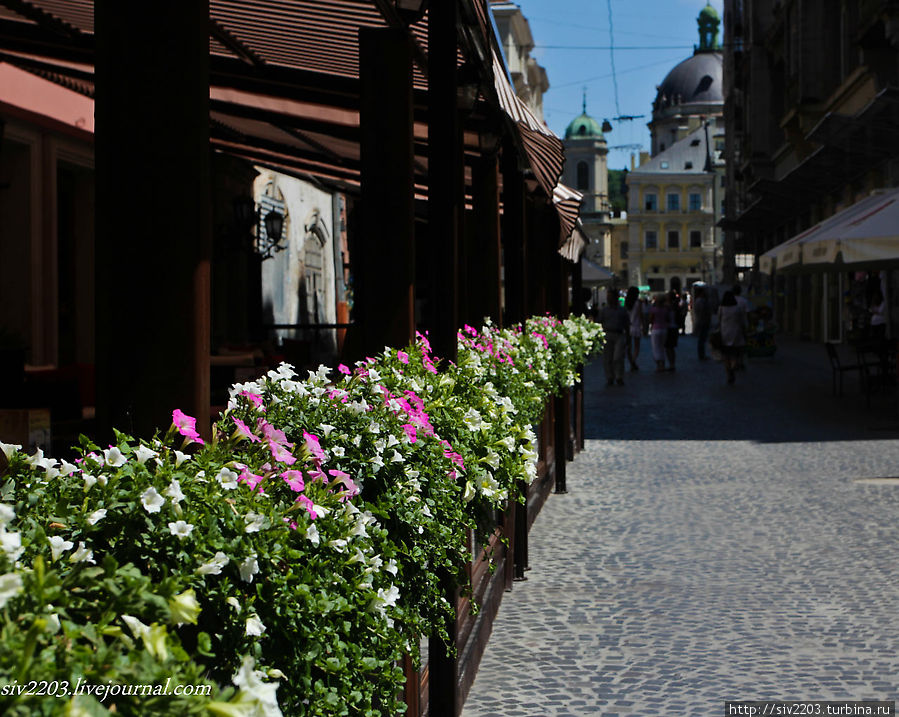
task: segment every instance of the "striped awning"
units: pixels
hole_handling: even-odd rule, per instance
[[[560,254],[572,261],[577,261],[583,248],[574,251],[578,245],[575,230],[582,194],[560,183],[564,162],[564,153],[561,139],[534,115],[527,106],[516,94],[508,77],[505,66],[494,48],[492,58],[493,64],[494,86],[502,109],[516,126],[531,168],[538,183],[553,203],[559,216],[560,228]]]

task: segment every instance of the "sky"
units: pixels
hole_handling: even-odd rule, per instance
[[[583,94],[586,87],[587,113],[599,121],[608,118],[614,129],[605,135],[610,148],[608,166],[612,170],[629,167],[631,153],[640,151],[635,148],[614,149],[626,145],[642,145],[643,152],[650,149],[649,131],[646,125],[650,119],[657,86],[677,63],[690,56],[699,40],[696,19],[707,0],[515,0],[529,22],[535,45],[532,55],[547,71],[550,88],[544,96],[544,117],[550,128],[561,137],[570,121],[581,113]],[[711,4],[723,20],[723,0],[711,0]],[[645,115],[632,120],[618,120],[614,117]],[[723,42],[723,26],[719,31],[719,42]]]

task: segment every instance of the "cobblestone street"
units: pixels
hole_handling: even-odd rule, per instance
[[[505,595],[479,674],[465,705],[463,717],[667,715],[709,716],[723,714],[725,700],[891,700],[899,697],[898,565],[899,484],[876,479],[899,476],[899,417],[894,396],[874,396],[868,410],[854,375],[846,376],[843,397],[831,396],[831,371],[821,345],[784,341],[775,357],[751,360],[734,387],[726,385],[723,366],[713,361],[697,362],[694,338],[682,336],[676,373],[655,374],[645,339],[638,373],[627,373],[625,387],[606,387],[600,359],[587,367],[587,444],[568,469],[568,495],[551,495],[531,530],[529,578]]]

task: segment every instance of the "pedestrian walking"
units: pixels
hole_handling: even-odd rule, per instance
[[[604,367],[608,386],[615,384],[623,386],[624,364],[630,321],[627,311],[619,302],[618,290],[609,289],[607,296],[607,304],[600,310],[598,319],[603,328],[605,335],[605,344],[603,349]]]
[[[697,336],[697,354],[700,361],[707,360],[705,348],[706,343],[709,334],[711,322],[711,312],[706,292],[703,286],[694,287],[693,314],[693,323],[694,331]]]
[[[656,372],[664,372],[665,366],[666,350],[665,346],[669,328],[671,324],[670,308],[668,304],[668,299],[665,294],[661,294],[655,300],[649,311],[650,335],[653,357],[656,363]]]
[[[738,283],[734,285],[732,290],[734,295],[735,300],[738,306],[743,312],[747,318],[751,308],[748,299],[742,295],[742,286]],[[746,369],[746,368],[742,351],[737,359],[736,369],[741,371]]]
[[[746,343],[745,336],[747,325],[746,313],[738,303],[732,291],[726,291],[719,307],[718,315],[725,369],[727,374],[727,382],[732,385],[735,381],[735,372],[742,357],[743,349]]]
[[[630,330],[629,331],[629,339],[627,342],[627,355],[630,365],[632,371],[638,371],[637,357],[639,356],[641,339],[643,332],[644,319],[643,312],[643,305],[639,298],[639,289],[635,286],[631,286],[627,291],[624,307],[628,313]]]
[[[672,372],[675,371],[676,355],[676,348],[678,344],[679,327],[680,319],[680,299],[678,293],[673,290],[669,293],[669,306],[670,318],[665,343],[665,352],[669,363],[668,370]]]

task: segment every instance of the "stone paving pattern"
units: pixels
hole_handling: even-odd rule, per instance
[[[855,479],[899,476],[899,419],[895,395],[875,396],[867,410],[855,376],[846,375],[843,397],[831,396],[831,375],[823,346],[782,340],[776,357],[750,360],[734,386],[727,386],[722,364],[696,361],[694,338],[682,336],[676,373],[655,374],[645,339],[638,373],[627,373],[625,387],[606,387],[599,359],[587,367],[587,444],[568,469],[568,495],[551,495],[531,531],[528,579],[506,594],[476,680],[464,708],[463,717],[580,717],[584,715],[722,715],[725,700],[893,700],[899,694],[899,485],[860,483]]]

